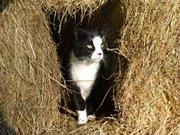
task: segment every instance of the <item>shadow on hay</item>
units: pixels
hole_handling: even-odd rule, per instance
[[[0,0],[0,12],[1,12],[13,2],[13,0]]]
[[[5,120],[4,116],[2,112],[0,112],[0,135],[16,135],[15,131],[8,126]]]
[[[118,0],[114,0],[106,3],[103,7],[99,9],[90,17],[84,17],[82,22],[81,19],[81,11],[77,11],[75,19],[71,16],[67,16],[67,19],[61,22],[61,32],[59,32],[59,28],[61,15],[56,12],[52,12],[49,17],[49,25],[51,30],[51,34],[54,41],[57,45],[57,52],[59,56],[61,63],[62,67],[67,64],[67,61],[64,61],[69,49],[70,49],[74,23],[78,24],[81,28],[88,29],[94,29],[96,28],[103,29],[103,31],[107,31],[107,38],[108,48],[113,49],[121,46],[115,41],[120,38],[120,30],[123,24],[125,17],[125,11],[122,10],[123,4]],[[123,56],[118,54],[111,51],[105,50],[105,54],[108,58],[107,60],[108,64],[108,68],[102,66],[102,75],[98,84],[96,96],[92,100],[96,106],[95,112],[97,116],[101,117],[102,116],[108,116],[112,115],[116,116],[119,112],[115,106],[114,96],[116,95],[116,88],[117,84],[116,78],[119,77],[119,80],[123,80],[123,77],[128,68],[128,60]],[[62,99],[60,107],[64,108],[64,104],[67,103],[67,107],[73,111],[73,108],[70,102],[67,98],[67,96],[64,97],[67,99]],[[66,74],[63,68],[60,68],[65,78]],[[63,108],[59,111],[64,113]]]

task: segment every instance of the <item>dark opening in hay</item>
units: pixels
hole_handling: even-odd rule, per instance
[[[0,12],[2,12],[5,8],[9,6],[11,2],[12,4],[13,0],[0,0]]]
[[[107,61],[108,67],[103,67],[103,71],[98,87],[99,88],[96,96],[93,100],[94,104],[96,104],[96,110],[95,112],[98,117],[105,116],[116,115],[120,113],[117,107],[116,109],[114,96],[116,95],[116,85],[120,83],[115,79],[119,76],[118,81],[122,81],[124,74],[127,70],[128,60],[122,55],[117,54],[116,51],[121,46],[115,41],[119,38],[120,29],[123,23],[124,16],[124,12],[122,12],[122,3],[116,0],[114,1],[108,2],[101,8],[97,10],[94,14],[90,16],[86,12],[82,20],[82,11],[80,10],[74,14],[74,16],[67,15],[66,19],[62,20],[64,14],[60,13],[56,11],[51,12],[49,16],[49,24],[51,32],[52,37],[54,41],[57,45],[57,52],[61,62],[62,66],[68,63],[64,60],[67,55],[69,49],[71,45],[73,29],[75,22],[80,27],[86,29],[94,29],[98,28],[103,30],[107,34],[106,39],[108,46],[107,50],[104,52],[107,57]],[[62,100],[63,104],[60,105],[60,107],[72,109],[71,106],[64,107],[64,101],[67,102],[66,97]],[[115,16],[120,13],[120,17]],[[61,70],[63,73],[63,68]],[[121,73],[118,72],[121,71]],[[66,74],[63,75],[66,76]]]

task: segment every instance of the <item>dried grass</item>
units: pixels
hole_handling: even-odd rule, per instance
[[[66,14],[68,14],[75,17],[76,12],[78,12],[80,10],[82,14],[82,17],[87,14],[91,14],[101,6],[105,4],[108,1],[106,0],[41,0],[42,5],[44,5],[48,7],[48,9],[51,9],[58,10],[65,15]]]
[[[36,3],[28,1],[17,1],[1,14],[0,21],[0,46],[1,44],[0,53],[0,111],[2,114],[2,121],[6,121],[8,124],[2,123],[7,126],[19,134],[39,134],[45,132],[50,132],[49,130],[53,129],[54,125],[59,114],[57,108],[58,106],[57,101],[59,97],[60,91],[60,87],[58,83],[60,80],[59,65],[57,60],[55,44],[52,42],[46,20],[40,6],[36,5]],[[0,129],[8,132],[6,128],[8,127],[4,127],[5,129]]]
[[[59,33],[60,33],[62,25],[65,23],[66,23],[68,16],[75,18],[77,17],[77,14],[79,14],[80,20],[81,23],[85,17],[91,18],[95,11],[103,6],[108,0],[42,0],[40,1],[39,1],[43,8],[44,6],[45,8],[45,10],[48,14],[55,11],[60,21],[59,26]]]
[[[180,112],[180,84],[179,86],[180,78],[179,74],[180,68],[180,41],[179,37],[180,31],[180,1],[176,0],[172,1],[160,1],[157,0],[153,1],[127,1],[127,18],[122,33],[122,38],[120,41],[122,45],[121,50],[130,61],[131,64],[122,89],[124,93],[123,97],[117,97],[120,107],[123,111],[123,115],[127,128],[128,134],[176,134],[180,133],[180,126],[179,128],[180,118],[179,116]]]
[[[0,25],[0,42],[1,46],[0,51],[0,107],[0,111],[4,116],[0,119],[3,127],[10,128],[18,134],[69,134],[76,134],[101,135],[112,134],[116,135],[123,134],[127,135],[136,134],[140,135],[149,134],[170,134],[175,135],[180,133],[180,129],[179,125],[180,121],[180,91],[180,75],[180,41],[179,37],[180,31],[180,0],[172,0],[160,1],[156,0],[152,1],[140,0],[124,0],[126,11],[126,18],[122,29],[120,35],[119,45],[116,53],[123,54],[130,62],[129,68],[123,81],[123,86],[120,80],[122,79],[117,78],[117,85],[116,89],[118,93],[115,98],[116,104],[120,111],[117,119],[112,117],[90,122],[83,126],[77,127],[76,122],[72,117],[65,115],[59,113],[57,107],[57,101],[64,87],[60,82],[61,75],[54,45],[50,36],[45,17],[41,9],[41,4],[50,8],[59,10],[61,14],[68,14],[72,15],[80,10],[87,12],[91,14],[101,5],[107,1],[69,1],[52,0],[42,1],[39,5],[34,1],[28,1],[18,0],[1,14]],[[112,18],[112,21],[116,21],[116,18]]]

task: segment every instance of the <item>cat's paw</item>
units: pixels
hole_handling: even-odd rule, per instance
[[[82,111],[77,111],[78,115],[78,125],[86,124],[88,120],[87,116],[86,109]]]
[[[91,115],[88,115],[88,120],[95,120],[96,118],[95,114]]]
[[[87,123],[88,119],[78,119],[78,125],[82,125]]]

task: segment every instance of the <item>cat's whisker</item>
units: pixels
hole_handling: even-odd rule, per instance
[[[109,60],[107,56],[105,54],[104,57],[102,61],[105,71],[107,72],[109,68],[109,63],[108,65],[109,61]]]
[[[111,37],[111,35],[109,31],[110,31],[110,29],[106,29],[108,30],[104,31],[104,36],[106,39],[107,41],[108,37]]]

